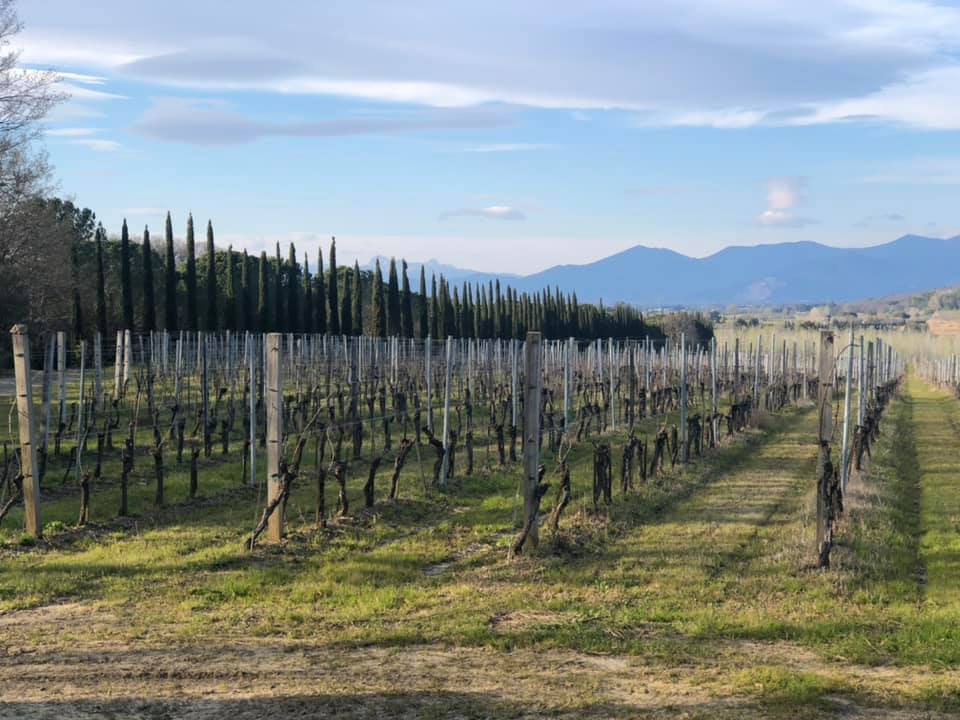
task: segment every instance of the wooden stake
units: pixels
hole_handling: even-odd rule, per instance
[[[21,449],[21,469],[26,533],[38,539],[42,533],[40,510],[40,493],[34,430],[29,337],[26,325],[18,324],[11,329],[14,359],[18,414],[18,425]]]
[[[283,413],[283,402],[281,368],[281,347],[282,335],[278,333],[269,333],[266,337],[267,364],[266,369],[266,392],[267,426],[266,430],[268,505],[281,495],[280,463]],[[275,542],[281,541],[283,535],[285,507],[281,505],[270,515],[268,527],[268,538]]]

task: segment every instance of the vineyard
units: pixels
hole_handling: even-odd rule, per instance
[[[4,717],[133,716],[259,717],[271,710],[351,716],[698,717],[871,715],[897,717],[956,709],[957,609],[953,596],[957,470],[943,450],[956,440],[956,361],[897,345],[896,338],[843,338],[844,332],[719,337],[707,344],[604,340],[434,340],[282,334],[126,333],[67,345],[63,333],[32,340],[19,326],[11,335],[18,372],[7,381],[0,539]]]

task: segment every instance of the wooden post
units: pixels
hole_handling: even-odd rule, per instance
[[[14,359],[18,414],[18,425],[21,449],[21,469],[26,533],[36,538],[41,537],[42,529],[40,511],[40,494],[34,429],[29,337],[26,325],[18,324],[11,329]]]
[[[536,548],[539,542],[538,515],[539,507],[539,445],[540,423],[541,373],[541,332],[527,332],[524,359],[524,423],[523,446],[524,488],[524,513],[525,525],[529,524],[530,528],[524,545]]]
[[[51,419],[51,389],[55,347],[55,336],[51,334],[47,337],[42,378],[42,397],[41,420],[42,426],[40,442],[42,461],[37,470],[41,480],[47,464],[49,435]]]
[[[827,470],[830,460],[830,443],[832,435],[832,423],[833,419],[832,406],[834,371],[834,339],[832,331],[822,330],[820,334],[818,403],[819,419],[818,439],[819,449],[817,468],[817,535],[819,564],[822,568],[829,564],[829,553],[832,542],[829,518]]]
[[[841,457],[841,467],[842,476],[841,488],[845,494],[849,476],[849,452],[850,448],[849,441],[852,395],[853,354],[854,344],[854,329],[851,323],[848,347],[846,348],[847,356],[847,369],[845,381],[844,413],[842,434]]]
[[[755,361],[755,373],[753,391],[753,408],[760,408],[759,388],[760,386],[761,359],[762,353],[762,335],[758,335],[757,350]]]
[[[281,351],[282,333],[269,333],[266,337],[266,397],[267,423],[266,432],[268,504],[274,501],[281,494],[281,481],[279,477],[282,433],[283,407],[283,400],[281,370]],[[268,538],[276,542],[280,541],[283,535],[285,508],[282,502],[270,516],[268,527]]]
[[[681,462],[685,464],[688,459],[688,441],[687,422],[688,400],[687,375],[687,350],[685,334],[681,332],[680,353],[681,400],[680,413],[680,448]]]
[[[249,333],[247,333],[247,356],[249,372],[249,444],[250,482],[251,486],[256,486],[256,407],[257,403],[256,390],[257,386],[256,379],[256,351]]]
[[[123,381],[125,384],[129,382],[132,362],[132,339],[131,332],[129,329],[124,331],[123,352],[124,350],[123,361]]]
[[[433,432],[433,403],[432,405],[433,391],[432,362],[432,337],[428,335],[425,341],[425,370],[427,386],[427,426],[430,432]]]
[[[84,393],[85,375],[85,352],[86,344],[85,340],[80,340],[80,357],[79,396],[77,422],[76,437],[76,455],[75,459],[76,465],[76,482],[79,487],[81,478],[81,459],[83,447],[84,425],[84,407],[85,397]]]
[[[518,428],[518,394],[517,390],[518,370],[518,354],[517,341],[511,338],[510,343],[511,365],[511,401],[512,405],[511,422],[511,427]]]
[[[98,408],[102,408],[103,404],[103,369],[102,346],[102,338],[101,333],[97,332],[95,336],[94,343],[95,384],[94,387],[94,407]]]
[[[59,389],[58,402],[58,427],[64,427],[67,421],[66,410],[66,335],[64,331],[57,331],[57,350],[58,384]]]
[[[858,379],[858,425],[862,426],[865,418],[865,399],[864,395],[865,391],[865,364],[864,341],[864,336],[860,334],[859,341],[859,356]]]
[[[446,360],[445,377],[442,442],[444,452],[443,457],[442,470],[440,482],[441,486],[446,485],[448,479],[450,467],[449,464],[450,447],[449,438],[449,417],[451,393],[453,341],[452,336],[448,336],[446,343]]]
[[[573,350],[574,338],[569,338],[565,345],[564,378],[564,424],[565,432],[569,432],[571,426],[573,422],[572,401],[572,372]]]
[[[115,356],[114,369],[114,388],[113,399],[116,400],[120,398],[123,379],[122,377],[123,349],[124,335],[123,331],[118,330],[116,334]]]

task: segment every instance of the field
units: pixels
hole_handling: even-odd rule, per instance
[[[912,375],[887,410],[868,470],[852,478],[829,569],[816,569],[815,498],[817,412],[812,402],[800,401],[777,413],[760,413],[751,427],[685,467],[677,465],[595,509],[591,500],[592,446],[581,442],[569,455],[574,498],[556,534],[545,528],[538,551],[508,559],[522,508],[519,463],[499,469],[481,443],[475,473],[438,489],[416,470],[432,462],[410,462],[399,501],[386,501],[383,475],[371,510],[356,500],[365,472],[353,472],[349,491],[357,509],[316,528],[312,484],[299,482],[290,498],[286,540],[243,548],[264,499],[243,483],[237,457],[205,459],[198,498],[187,500],[188,464],[168,468],[165,507],[154,509],[151,467],[140,459],[131,480],[131,517],[116,518],[117,482],[94,489],[90,524],[76,529],[76,490],[70,485],[45,490],[45,539],[21,537],[22,515],[14,509],[0,528],[0,718],[144,717],[253,718],[275,713],[287,717],[936,717],[960,710],[960,606],[955,589],[960,575],[960,462],[950,450],[960,434],[958,402]],[[649,437],[670,416],[644,420],[640,428]],[[627,440],[622,428],[605,436],[617,448]]]

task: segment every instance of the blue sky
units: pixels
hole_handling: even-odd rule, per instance
[[[880,244],[908,232],[944,237],[960,233],[956,196],[960,178],[960,6],[916,0],[739,0],[462,2],[458,0],[383,0],[250,2],[99,0],[96,12],[74,0],[23,0],[22,64],[59,71],[72,98],[49,118],[45,140],[63,193],[94,209],[112,233],[123,220],[159,231],[168,208],[180,235],[188,213],[213,221],[219,244],[258,250],[291,240],[312,255],[335,234],[342,261],[382,254],[504,272],[532,272],[557,263],[587,262],[640,243],[702,257],[728,245],[810,240],[841,246]]]

